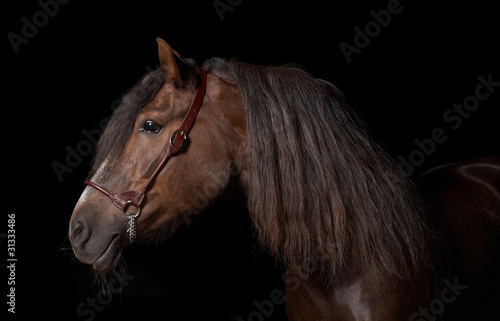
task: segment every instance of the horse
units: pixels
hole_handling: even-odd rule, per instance
[[[200,67],[171,48],[164,40],[157,38],[160,68],[145,75],[125,96],[113,114],[98,144],[95,158],[84,189],[71,216],[68,233],[75,256],[98,271],[107,272],[116,268],[124,249],[132,243],[155,244],[164,242],[181,226],[189,225],[204,210],[223,198],[234,198],[246,205],[262,246],[286,267],[285,305],[289,320],[467,320],[471,319],[498,320],[500,314],[496,306],[500,301],[500,157],[488,157],[441,166],[411,180],[396,162],[368,133],[361,119],[351,108],[341,91],[331,83],[316,78],[295,66],[259,66],[235,60],[211,58]]]

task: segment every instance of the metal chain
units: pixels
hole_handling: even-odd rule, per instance
[[[128,216],[129,220],[128,222],[129,228],[128,226],[127,232],[129,240],[129,244],[135,243],[136,239],[136,215],[132,215]]]

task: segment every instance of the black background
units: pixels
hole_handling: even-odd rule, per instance
[[[500,96],[496,91],[455,130],[443,118],[444,112],[474,93],[480,75],[500,82],[499,20],[493,2],[479,1],[459,2],[401,1],[402,11],[392,16],[390,23],[373,37],[368,45],[348,63],[339,46],[342,41],[354,45],[355,26],[361,28],[374,19],[370,12],[385,9],[390,1],[294,1],[233,0],[233,11],[225,11],[221,21],[212,1],[71,1],[60,8],[16,54],[7,36],[10,31],[22,36],[23,16],[30,21],[41,8],[37,1],[10,0],[2,2],[1,15],[3,30],[1,54],[3,157],[2,219],[0,233],[7,233],[7,213],[16,213],[16,317],[33,314],[56,320],[91,320],[91,314],[79,315],[76,307],[98,297],[100,288],[93,286],[92,270],[73,259],[66,236],[69,218],[83,187],[83,181],[90,166],[92,155],[84,156],[72,170],[58,179],[52,167],[55,162],[66,164],[67,148],[75,149],[86,138],[81,131],[97,129],[101,120],[109,116],[116,101],[146,72],[157,65],[156,36],[161,37],[184,56],[195,58],[198,64],[214,56],[267,64],[297,63],[317,77],[329,80],[340,88],[365,120],[372,135],[395,157],[405,157],[418,148],[413,141],[429,139],[434,128],[442,128],[448,136],[415,170],[414,176],[441,163],[463,160],[479,156],[500,154],[499,134]],[[282,268],[258,247],[246,210],[238,204],[224,201],[212,208],[198,223],[180,232],[165,245],[152,249],[134,248],[125,254],[132,280],[107,304],[95,313],[94,320],[114,319],[211,320],[258,320],[254,301],[269,300],[271,291],[284,288],[281,278]],[[286,320],[283,303],[265,320]],[[1,297],[6,298],[8,272],[5,268]],[[6,239],[2,236],[2,259],[7,259]],[[2,302],[2,314],[9,307]]]

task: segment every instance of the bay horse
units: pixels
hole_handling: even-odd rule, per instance
[[[500,297],[500,157],[491,157],[441,166],[412,181],[395,162],[368,134],[362,122],[336,87],[293,66],[268,67],[217,58],[208,59],[200,69],[191,59],[183,58],[164,41],[157,38],[160,68],[149,73],[130,90],[112,116],[100,140],[86,187],[76,205],[69,224],[69,237],[76,258],[99,271],[110,271],[117,265],[123,249],[133,242],[148,244],[163,242],[181,226],[189,223],[202,211],[223,197],[235,198],[246,204],[260,241],[287,268],[285,301],[288,318],[293,321],[328,320],[498,320]]]

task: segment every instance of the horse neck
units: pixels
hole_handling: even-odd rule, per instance
[[[213,73],[209,73],[207,84],[207,96],[219,112],[220,120],[218,125],[227,125],[226,137],[227,139],[227,145],[230,155],[230,173],[231,177],[229,186],[224,193],[224,197],[238,200],[245,204],[247,192],[247,172],[246,161],[247,157],[246,138],[246,125],[244,105],[237,85]]]

